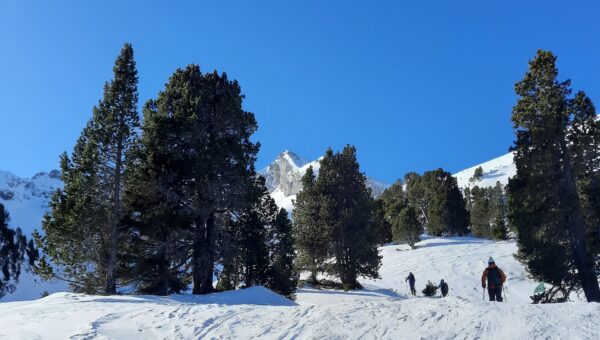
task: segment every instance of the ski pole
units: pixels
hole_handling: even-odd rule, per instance
[[[482,300],[485,301],[485,288],[482,287]]]
[[[507,301],[507,297],[504,286],[502,286],[503,291],[504,295],[504,299],[506,303]]]

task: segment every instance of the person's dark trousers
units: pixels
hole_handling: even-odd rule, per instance
[[[410,284],[411,293],[412,295],[416,295],[416,290],[413,282],[412,284]]]
[[[502,294],[502,286],[498,286],[500,287],[488,287],[488,292],[490,301],[494,301],[501,302],[503,301]]]

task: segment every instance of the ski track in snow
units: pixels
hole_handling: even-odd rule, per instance
[[[168,297],[146,296],[92,296],[70,293],[57,293],[40,300],[0,303],[0,339],[253,339],[257,338],[284,339],[483,339],[493,338],[514,339],[598,339],[600,332],[600,304],[579,301],[549,305],[530,305],[529,296],[537,283],[528,279],[522,267],[513,257],[516,247],[513,241],[495,242],[473,238],[426,238],[415,251],[403,245],[389,245],[381,248],[383,259],[380,280],[361,280],[365,289],[351,292],[303,288],[298,291],[296,302],[292,302],[261,287],[204,296],[178,295]],[[482,300],[480,277],[490,255],[507,274],[507,303],[493,303]],[[437,284],[443,278],[450,284],[450,294],[445,298],[425,298],[420,291],[429,279]],[[410,270],[416,275],[418,296],[410,297],[404,279]]]

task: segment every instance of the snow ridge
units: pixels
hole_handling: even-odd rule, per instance
[[[507,185],[509,179],[516,175],[516,167],[513,160],[514,155],[512,152],[491,160],[474,166],[461,171],[453,175],[457,180],[458,185],[461,189],[470,188],[475,186],[484,187],[495,186],[496,182],[500,182],[503,186]],[[473,178],[474,172],[480,166],[483,170],[483,174],[481,178],[477,180]]]

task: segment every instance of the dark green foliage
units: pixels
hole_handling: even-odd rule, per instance
[[[406,190],[406,195],[408,199],[408,204],[414,208],[418,215],[421,223],[431,235],[440,236],[444,234],[455,235],[465,235],[468,231],[468,213],[465,207],[465,202],[459,189],[455,178],[448,172],[438,168],[437,170],[425,172],[422,177],[414,173],[410,173],[405,176]]]
[[[293,263],[295,257],[291,232],[291,224],[285,210],[279,210],[270,196],[265,186],[263,177],[257,177],[254,188],[248,198],[254,203],[234,219],[230,219],[222,229],[219,246],[220,259],[223,269],[219,276],[218,290],[228,290],[240,287],[242,283],[244,287],[259,285],[264,285],[278,293],[293,298],[297,281],[297,274],[294,270]]]
[[[268,239],[270,254],[270,263],[268,283],[267,286],[273,291],[291,298],[295,298],[295,291],[298,281],[298,274],[294,268],[295,251],[293,245],[292,228],[292,224],[285,209],[280,209],[276,217],[275,222]]]
[[[61,157],[61,172],[64,188],[57,191],[50,202],[50,212],[45,216],[43,224],[44,236],[37,235],[38,244],[58,267],[57,273],[44,257],[37,266],[38,273],[47,278],[56,277],[69,281],[74,290],[92,293],[114,294],[117,290],[119,273],[117,260],[122,234],[122,200],[126,165],[127,161],[126,156],[137,138],[136,131],[139,127],[139,120],[137,112],[137,73],[131,45],[125,44],[113,67],[114,79],[104,85],[104,97],[94,109],[92,118],[82,132],[70,159],[65,153]]]
[[[360,287],[357,280],[358,276],[377,277],[380,259],[376,245],[382,240],[381,232],[381,211],[378,217],[374,219],[374,211],[377,207],[370,195],[370,191],[366,186],[366,178],[359,168],[354,147],[346,146],[341,153],[334,153],[330,148],[321,161],[319,176],[316,180],[311,167],[302,179],[303,189],[298,195],[294,212],[294,238],[298,253],[297,266],[298,270],[306,270],[310,272],[309,283],[318,283],[316,275],[325,270],[341,279],[344,289],[354,289]],[[325,263],[328,258],[334,258],[335,262],[325,267]]]
[[[476,186],[470,190],[470,195],[469,199],[471,208],[470,213],[471,231],[473,236],[482,237],[490,237],[491,232],[490,227],[491,223],[490,208],[490,202],[491,198],[487,189],[488,188],[480,188]]]
[[[483,175],[483,168],[480,166],[475,169],[473,176],[470,180],[472,182],[479,180]]]
[[[408,206],[401,210],[398,216],[395,217],[392,221],[392,230],[395,242],[402,242],[406,241],[409,246],[413,249],[415,249],[415,244],[420,241],[420,236],[424,231],[422,226],[418,221],[416,212],[413,207]]]
[[[346,146],[341,153],[335,153],[329,148],[321,162],[320,172],[314,187],[320,195],[321,212],[320,217],[324,224],[328,226],[331,231],[330,248],[335,262],[329,269],[330,273],[339,276],[345,289],[354,289],[360,287],[356,277],[361,276],[377,278],[380,264],[380,258],[377,248],[377,235],[371,223],[371,215],[372,199],[369,190],[366,185],[366,176],[360,171],[356,156],[356,149],[351,146]]]
[[[385,227],[386,242],[391,242],[394,238],[393,233],[393,224],[402,210],[407,206],[407,201],[402,182],[399,180],[384,191],[377,201],[379,202],[377,208],[380,209],[382,205],[384,217],[382,224],[386,226]]]
[[[597,118],[595,107],[589,98],[582,92],[578,92],[570,102],[573,116],[570,130],[566,133],[570,144],[571,159],[576,180],[577,190],[580,203],[585,222],[587,246],[596,260],[596,271],[600,273],[600,170],[598,166],[600,162],[600,123]]]
[[[305,270],[310,272],[309,283],[313,284],[317,284],[317,274],[324,271],[324,264],[329,252],[329,244],[331,232],[329,225],[325,224],[321,216],[321,209],[324,208],[321,203],[321,194],[316,187],[316,179],[312,167],[309,167],[302,179],[302,191],[297,194],[295,205],[293,212],[293,232],[295,245],[298,255],[296,262],[296,266],[299,271]]]
[[[428,281],[425,288],[422,291],[422,293],[426,296],[430,297],[435,295],[438,289],[436,285],[430,281]]]
[[[578,141],[570,147],[569,142],[580,138],[591,141],[589,133],[596,134],[594,124],[587,125],[592,129],[588,131],[581,131],[579,122],[588,119],[578,120],[579,110],[589,111],[589,102],[579,95],[572,102],[569,98],[570,92],[570,81],[557,82],[558,71],[555,65],[556,58],[549,52],[540,50],[531,62],[523,80],[518,82],[515,87],[519,99],[513,110],[512,119],[517,137],[514,148],[517,175],[509,181],[509,218],[517,230],[519,250],[517,256],[527,267],[530,273],[536,280],[550,283],[563,289],[582,288],[588,301],[600,301],[600,294],[592,251],[591,239],[585,239],[590,227],[585,225],[593,209],[587,209],[585,203],[590,195],[583,194],[585,185],[580,180],[585,181],[586,162],[590,169],[599,169],[600,164],[592,160],[588,163],[584,160],[586,153],[581,151],[588,148],[598,150],[599,145],[583,145]]]
[[[479,237],[484,237],[498,239],[507,239],[506,214],[507,214],[506,199],[503,188],[498,181],[495,187],[480,188],[476,186],[469,190],[465,190],[465,194],[470,214],[471,230],[473,235]]]
[[[215,264],[225,243],[221,239],[226,233],[231,216],[244,214],[253,203],[249,198],[255,181],[254,163],[259,146],[249,139],[257,127],[254,115],[242,109],[243,96],[238,81],[229,81],[226,74],[209,73],[203,75],[197,65],[190,65],[184,69],[179,69],[173,74],[156,100],[147,101],[144,110],[144,125],[137,170],[131,176],[138,177],[128,192],[139,192],[141,196],[132,201],[129,217],[132,221],[130,234],[139,236],[145,243],[137,252],[135,266],[145,281],[153,282],[147,287],[161,287],[157,292],[163,294],[173,291],[182,283],[193,282],[193,294],[213,292],[213,277]],[[248,217],[250,225],[258,217]],[[251,275],[255,274],[263,269],[254,268]],[[258,235],[245,235],[250,239]]]
[[[25,255],[27,254],[31,263],[35,258],[35,247],[32,253],[29,252],[28,247],[32,247],[32,242],[28,244],[26,238],[18,227],[15,231],[8,226],[9,219],[9,215],[2,204],[0,204],[0,298],[15,291],[21,271],[23,262],[25,261]]]
[[[383,245],[392,241],[392,232],[391,225],[389,221],[386,217],[384,201],[380,198],[373,200],[372,212],[371,217],[371,224],[377,236],[377,241],[378,245]]]

